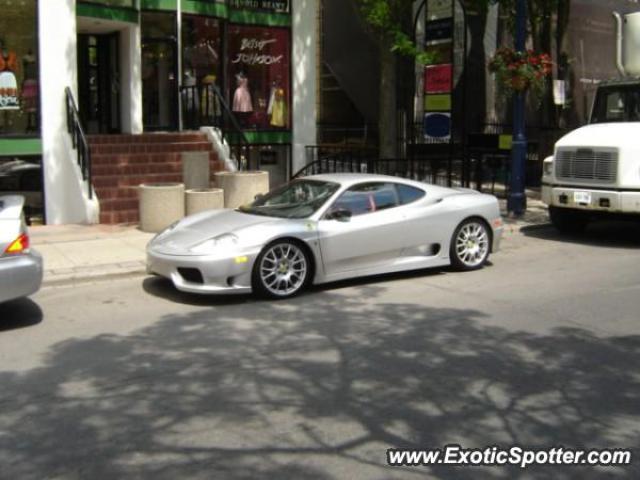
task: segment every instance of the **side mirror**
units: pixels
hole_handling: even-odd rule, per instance
[[[255,195],[254,200],[254,201],[258,201],[264,198],[265,195],[260,193],[259,193]]]
[[[325,218],[328,220],[335,220],[343,222],[347,222],[351,219],[352,213],[350,210],[343,208],[337,208],[337,209],[330,211]]]

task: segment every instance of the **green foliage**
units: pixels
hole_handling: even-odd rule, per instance
[[[414,32],[410,31],[413,26],[413,0],[357,0],[360,11],[365,21],[372,29],[377,34],[384,40],[383,44],[391,44],[391,50],[399,54],[411,57],[415,57],[417,62],[425,64],[432,60],[432,56],[419,48],[413,38]]]

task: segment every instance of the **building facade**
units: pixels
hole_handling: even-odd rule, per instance
[[[88,135],[111,135],[192,130],[209,124],[227,107],[234,115],[251,147],[249,155],[259,157],[276,182],[283,181],[304,164],[304,145],[315,144],[318,0],[28,0],[8,2],[2,0],[4,14],[0,16],[0,146],[0,166],[10,161],[40,162],[42,181],[42,207],[46,223],[95,222],[100,199],[89,198],[87,186],[78,171],[77,154],[67,127],[67,88],[77,104],[82,127]],[[213,84],[222,94],[222,103],[206,94]]]

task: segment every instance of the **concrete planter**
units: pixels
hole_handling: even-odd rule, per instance
[[[212,189],[194,189],[186,190],[186,214],[190,215],[208,210],[224,208],[224,193],[222,189],[214,188]]]
[[[235,208],[253,202],[256,195],[269,192],[269,174],[265,171],[240,171],[238,172],[219,172],[215,174],[217,187],[224,189],[224,198],[225,208]]]
[[[181,155],[183,174],[183,181],[186,189],[206,189],[210,187],[210,169],[209,152],[183,152]]]
[[[184,217],[185,209],[185,201],[184,184],[178,183],[150,183],[139,185],[139,199],[140,229],[145,232],[158,233],[176,221]]]

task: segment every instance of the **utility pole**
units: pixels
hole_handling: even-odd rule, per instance
[[[517,91],[514,93],[513,106],[513,135],[511,159],[511,169],[510,190],[507,202],[507,208],[509,213],[515,216],[522,216],[526,210],[525,177],[526,164],[527,142],[525,131],[525,105],[526,91]],[[519,52],[525,52],[527,10],[526,9],[526,0],[516,0],[515,50]]]

